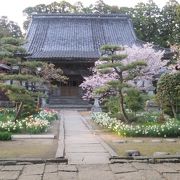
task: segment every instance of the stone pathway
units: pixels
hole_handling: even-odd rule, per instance
[[[0,166],[0,180],[94,180],[98,178],[98,180],[156,180],[180,180],[180,164],[173,163],[155,164],[137,163],[132,163],[111,164],[91,165],[70,165],[54,163],[50,164],[40,164],[28,165]]]
[[[109,157],[110,155],[101,141],[88,129],[79,113],[76,111],[71,111],[63,110],[62,112],[65,128],[65,148],[66,156],[69,160],[69,164],[57,163],[49,163],[33,164],[29,163],[27,164],[20,162],[15,165],[2,165],[3,163],[0,162],[0,180],[94,180],[98,178],[98,180],[164,180],[180,180],[180,163],[174,163],[152,164],[136,162],[128,163],[109,163]]]
[[[70,164],[105,164],[109,163],[109,159],[110,155],[109,153],[104,147],[101,143],[99,139],[93,134],[91,132],[88,128],[84,123],[83,118],[77,111],[66,110],[62,110],[61,112],[63,120],[64,120],[65,132],[65,155],[68,160],[69,165]]]

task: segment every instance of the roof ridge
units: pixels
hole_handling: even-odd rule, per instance
[[[97,14],[93,13],[88,14],[82,13],[32,13],[32,17],[34,18],[38,17],[45,18],[51,17],[50,16],[58,18],[58,17],[62,18],[63,17],[77,17],[75,18],[80,17],[80,18],[85,17],[106,17],[111,18],[109,17],[115,18],[119,18],[117,17],[124,18],[130,18],[130,16],[125,14],[115,13],[117,14],[99,14],[95,13]]]

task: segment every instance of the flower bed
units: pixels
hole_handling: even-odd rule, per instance
[[[12,119],[8,119],[1,121],[0,122],[0,131],[5,131],[15,133],[20,133],[22,132],[34,134],[45,132],[46,132],[52,121],[58,119],[57,112],[53,110],[45,109],[46,110],[41,110],[38,114],[29,116],[23,119],[19,120],[15,123],[13,120],[13,117]]]
[[[180,121],[178,121],[174,119],[170,119],[164,123],[163,124],[159,124],[145,125],[134,125],[126,124],[114,118],[108,117],[110,116],[106,113],[93,113],[92,118],[95,122],[101,126],[108,128],[112,130],[118,134],[118,135],[130,137],[176,137],[180,136]]]

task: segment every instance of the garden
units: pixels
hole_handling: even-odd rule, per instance
[[[0,140],[10,140],[12,134],[28,134],[26,133],[33,134],[38,134],[46,132],[50,126],[53,121],[58,119],[57,113],[55,110],[47,109],[42,109],[37,112],[33,114],[28,116],[22,117],[16,121],[14,120],[16,115],[15,110],[14,108],[1,108],[0,111]]]
[[[103,128],[106,128],[122,137],[156,137],[167,138],[169,137],[178,138],[180,135],[180,73],[178,68],[180,59],[179,45],[175,45],[171,47],[171,58],[167,59],[164,58],[164,51],[155,49],[152,44],[147,44],[142,47],[135,46],[131,47],[122,47],[109,45],[105,45],[101,47],[102,56],[100,58],[96,63],[94,70],[93,68],[92,76],[85,77],[85,81],[80,85],[85,92],[84,99],[98,98],[103,112],[92,112],[92,120],[97,124]]]

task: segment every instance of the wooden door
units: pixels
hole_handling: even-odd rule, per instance
[[[72,96],[70,97],[75,96],[79,96],[79,87],[73,86],[61,86],[61,96]]]

